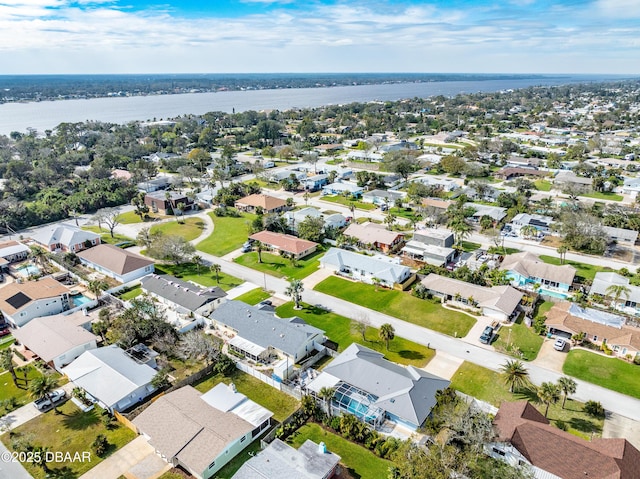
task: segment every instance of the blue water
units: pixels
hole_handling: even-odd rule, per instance
[[[429,97],[438,95],[453,96],[462,93],[489,92],[543,85],[547,86],[583,82],[605,81],[618,78],[613,76],[562,75],[522,79],[455,81],[346,86],[341,87],[261,90],[124,97],[0,104],[0,134],[8,135],[12,131],[24,132],[30,127],[42,132],[47,129],[52,129],[63,122],[80,122],[90,120],[119,123],[138,120],[163,119],[188,114],[201,114],[212,111],[239,112],[248,110],[287,109],[378,100],[392,101],[416,97]]]
[[[76,295],[72,295],[71,297],[72,301],[73,299],[74,307],[77,307],[85,304],[94,300],[82,294],[78,294]]]
[[[562,293],[541,288],[538,291],[539,294],[548,296],[562,299],[566,299],[569,295],[569,293]]]
[[[18,266],[17,270],[22,276],[27,277],[32,275],[36,275],[40,274],[40,270],[41,269],[36,266],[32,265],[23,265],[19,267]]]

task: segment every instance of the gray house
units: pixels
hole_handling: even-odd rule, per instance
[[[143,290],[164,304],[174,309],[206,315],[210,314],[212,311],[224,301],[227,295],[225,291],[218,287],[214,287],[203,289],[192,283],[186,282],[169,275],[162,275],[154,274],[144,277],[141,281],[141,285]]]

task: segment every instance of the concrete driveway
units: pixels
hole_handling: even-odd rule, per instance
[[[442,378],[450,380],[458,369],[463,364],[464,360],[449,354],[443,351],[437,351],[434,357],[423,369],[426,371]]]
[[[133,478],[138,477],[148,479],[159,476],[168,464],[163,461],[154,461],[151,456],[157,457],[153,448],[146,440],[143,436],[139,436],[86,473],[79,477],[82,479],[117,479],[121,476],[129,477]],[[140,464],[141,466],[137,468],[139,476],[130,475],[128,472]]]
[[[565,346],[565,351],[556,351],[553,346],[556,338],[547,339],[545,338],[537,357],[532,363],[544,368],[561,373],[564,362],[566,360],[569,349],[569,345]]]
[[[640,449],[640,423],[615,413],[609,412],[607,410],[607,415],[604,424],[602,436],[604,438],[624,438],[637,448]]]

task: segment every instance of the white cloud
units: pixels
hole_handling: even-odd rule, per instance
[[[610,18],[628,19],[631,18],[640,18],[640,0],[597,0],[595,4],[597,12]]]

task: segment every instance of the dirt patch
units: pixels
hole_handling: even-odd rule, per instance
[[[550,247],[557,248],[562,245],[562,238],[556,236],[546,235],[542,240],[540,244],[544,246]]]

